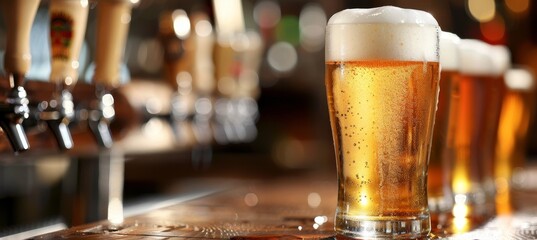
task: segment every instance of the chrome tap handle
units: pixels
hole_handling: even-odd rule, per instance
[[[51,100],[47,102],[42,102],[45,106],[40,115],[40,119],[46,122],[49,128],[55,137],[55,138],[60,149],[64,150],[68,150],[72,148],[74,144],[71,135],[68,125],[74,115],[74,105],[71,93],[66,90],[61,90],[61,92],[55,94],[56,97]]]
[[[29,149],[29,143],[22,125],[24,119],[28,118],[29,114],[28,102],[29,102],[25,89],[21,86],[17,86],[10,89],[5,103],[0,103],[0,125],[7,137],[14,151],[17,152],[24,151]],[[10,75],[10,81],[18,81],[16,76]]]
[[[6,27],[6,51],[4,57],[4,68],[9,79],[10,89],[5,102],[0,103],[0,125],[7,136],[14,151],[17,152],[27,150],[29,146],[28,140],[21,124],[29,115],[28,101],[26,92],[23,87],[24,80],[24,76],[30,67],[31,61],[30,47],[29,42],[31,26],[35,16],[40,0],[26,0],[24,1],[0,1],[0,6]]]
[[[88,122],[90,129],[96,139],[99,146],[103,147],[108,148],[112,147],[113,141],[111,133],[109,126],[111,122],[115,115],[114,104],[114,99],[112,95],[108,91],[104,90],[97,90],[98,95],[96,101],[92,105],[89,115]]]

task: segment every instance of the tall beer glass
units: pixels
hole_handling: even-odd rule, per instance
[[[453,116],[448,128],[447,152],[453,160],[453,172],[452,187],[455,203],[452,214],[457,218],[469,217],[473,220],[480,221],[491,216],[494,212],[493,188],[493,177],[492,172],[495,140],[499,117],[501,101],[505,88],[497,67],[494,62],[490,45],[477,40],[467,39],[462,39],[458,45],[461,76],[454,83],[452,97],[457,100],[452,105],[450,112]]]
[[[430,228],[430,220],[427,202],[427,170],[438,91],[439,68],[438,43],[439,28],[437,22],[430,14],[421,11],[391,7],[368,9],[348,9],[335,14],[330,19],[326,29],[326,84],[331,124],[336,154],[338,177],[338,199],[335,224],[336,232],[347,236],[370,238],[380,237],[411,238],[428,235]]]
[[[454,107],[458,104],[456,96],[452,95],[456,83],[459,76],[458,45],[460,39],[457,35],[447,32],[441,32],[440,37],[440,63],[442,66],[439,98],[434,127],[431,154],[428,171],[428,200],[430,212],[439,216],[450,213],[453,206],[453,196],[451,188],[452,170],[453,161],[446,150],[446,145],[448,138],[448,128],[450,121],[454,115],[450,111],[452,108],[452,101]]]
[[[535,93],[535,88],[534,79],[532,73],[524,68],[517,67],[507,70],[504,76],[504,80],[507,86],[507,90],[503,100],[502,109],[498,130],[495,161],[495,181],[497,189],[496,200],[496,209],[498,214],[509,214],[513,212],[510,192],[513,174],[524,166],[527,142],[527,137],[528,129],[534,115]]]

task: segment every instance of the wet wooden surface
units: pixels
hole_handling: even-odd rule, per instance
[[[335,239],[333,228],[334,214],[336,199],[336,182],[333,176],[312,174],[266,180],[241,180],[213,194],[126,218],[121,224],[113,224],[107,221],[103,221],[87,225],[79,226],[45,235],[36,237],[38,239],[204,239]],[[532,190],[518,193],[525,197],[520,201],[524,206],[518,211],[509,215],[499,216],[481,223],[461,222],[463,231],[458,234],[454,234],[440,226],[433,220],[433,232],[429,238],[436,239],[537,239],[537,203],[536,199],[537,193]]]
[[[325,176],[318,177],[313,174],[306,177],[287,178],[272,180],[258,180],[242,181],[233,185],[222,191],[205,197],[138,215],[126,218],[122,224],[115,225],[105,221],[73,228],[38,237],[38,239],[55,239],[59,238],[88,239],[137,239],[146,237],[158,239],[316,239],[333,236],[333,218],[336,199],[336,190],[335,179],[331,179]]]

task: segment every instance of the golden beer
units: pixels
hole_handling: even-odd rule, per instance
[[[463,204],[470,207],[467,213],[453,212],[456,217],[480,216],[492,214],[494,210],[490,207],[492,203],[487,192],[487,188],[490,184],[492,179],[492,168],[494,149],[494,144],[500,109],[499,106],[503,90],[503,84],[500,78],[495,77],[462,75],[454,81],[454,91],[451,95],[458,100],[453,102],[451,108],[453,119],[448,128],[447,152],[453,159],[453,173],[452,188],[456,198],[455,203]],[[463,196],[464,202],[458,202],[457,196]]]
[[[338,209],[347,216],[378,216],[378,219],[389,218],[393,215],[409,217],[427,214],[426,183],[423,174],[426,170],[430,144],[423,139],[430,139],[438,88],[438,77],[439,67],[437,62],[377,61],[364,62],[354,61],[352,62],[327,62],[327,73],[326,82],[332,126],[337,153],[337,167],[343,172],[339,180],[340,188],[345,190],[339,192]]]
[[[413,238],[426,236],[430,231],[430,219],[427,201],[427,166],[430,150],[438,92],[439,71],[438,42],[439,27],[435,19],[429,14],[421,11],[391,7],[368,9],[348,9],[335,14],[329,20],[326,31],[326,59],[325,80],[333,138],[335,147],[338,176],[338,199],[335,221],[335,230],[340,234],[352,237],[367,238],[390,237]]]
[[[477,40],[462,39],[459,45],[461,75],[452,82],[452,100],[450,108],[450,119],[448,124],[446,154],[453,161],[453,178],[451,183],[455,202],[452,213],[457,218],[464,218],[469,217],[474,220],[479,221],[486,219],[494,214],[494,195],[495,191],[493,175],[496,135],[499,119],[501,103],[505,90],[505,86],[498,65],[494,63],[491,45]]]
[[[434,127],[430,161],[429,161],[427,186],[429,207],[432,212],[440,214],[450,212],[453,204],[453,197],[451,185],[452,178],[453,162],[446,148],[448,137],[448,128],[450,121],[450,109],[458,104],[457,98],[453,97],[453,88],[457,82],[458,72],[449,70],[441,72],[440,89]]]
[[[456,105],[458,100],[452,96],[455,80],[459,75],[459,63],[458,46],[460,39],[457,35],[447,32],[440,32],[440,63],[442,67],[439,98],[437,107],[430,160],[429,159],[428,178],[428,202],[430,211],[433,215],[433,219],[438,219],[437,226],[443,226],[446,220],[445,216],[450,212],[453,206],[453,196],[451,188],[452,170],[453,161],[446,150],[448,135],[448,128],[452,115],[450,113],[452,101]]]
[[[531,73],[524,69],[509,69],[505,75],[505,81],[508,87],[503,101],[498,131],[498,135],[496,149],[495,171],[494,175],[497,189],[496,202],[496,209],[498,214],[508,214],[513,212],[510,194],[511,180],[515,170],[523,167],[525,159],[528,129],[532,118],[535,101],[535,90]]]

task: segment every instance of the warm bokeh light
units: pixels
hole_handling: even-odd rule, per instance
[[[518,14],[526,12],[529,8],[530,4],[530,0],[505,0],[505,4],[507,8],[508,9],[514,13],[516,13]]]
[[[121,199],[117,198],[114,198],[110,200],[108,207],[108,220],[113,224],[120,224],[124,221],[123,208],[123,204]]]
[[[241,33],[245,31],[245,25],[242,4],[241,0],[213,0],[214,10],[214,15],[216,24],[216,28],[219,35],[229,36],[237,33]]]
[[[256,206],[257,205],[259,201],[258,196],[254,193],[247,193],[244,197],[244,201],[247,206],[252,207]]]
[[[253,12],[253,16],[256,23],[262,28],[272,28],[277,25],[281,18],[281,11],[280,7],[277,2],[273,1],[260,1],[254,8]]]
[[[195,24],[195,30],[196,34],[202,37],[207,37],[211,35],[212,31],[212,27],[211,23],[207,20],[201,20]]]
[[[457,165],[454,169],[453,173],[453,177],[452,186],[454,192],[459,193],[464,193],[469,191],[470,189],[470,180],[465,172],[463,167],[457,167]]]
[[[457,218],[457,217],[453,219],[453,232],[456,233],[463,233],[469,231],[471,223],[469,219],[465,217],[461,217]]]
[[[494,1],[495,0],[468,0],[467,3],[467,9],[470,15],[476,20],[480,22],[487,22],[493,19],[495,15],[496,9],[496,5]]]
[[[173,13],[173,28],[175,33],[178,38],[183,39],[187,38],[189,36],[190,32],[190,21],[185,11],[183,10],[175,10]]]
[[[305,6],[302,10],[300,14],[299,20],[300,34],[300,42],[302,47],[307,51],[313,52],[321,50],[324,46],[324,42],[325,28],[327,22],[327,18],[325,13],[322,7],[319,4],[311,3]]]
[[[80,3],[82,7],[87,7],[89,3],[88,0],[80,0]]]
[[[293,70],[297,64],[298,60],[298,55],[294,47],[290,43],[282,41],[274,44],[270,47],[268,51],[267,58],[269,64],[271,68],[277,72],[281,73],[285,73],[289,72]]]
[[[487,42],[494,43],[502,43],[505,38],[506,29],[505,28],[505,22],[502,16],[498,14],[490,21],[481,23],[480,25],[480,29],[481,33]]]
[[[321,197],[318,193],[314,192],[312,192],[308,194],[308,205],[313,208],[317,208],[321,203]]]
[[[455,218],[464,218],[468,216],[469,212],[469,207],[465,204],[455,204],[455,205],[452,212]]]

